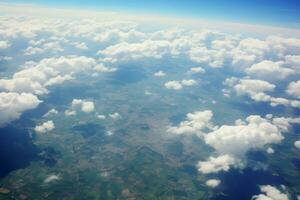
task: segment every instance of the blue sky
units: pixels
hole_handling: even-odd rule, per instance
[[[163,15],[174,15],[180,17],[186,17],[199,18],[213,20],[221,20],[246,23],[264,24],[271,25],[276,25],[288,27],[300,27],[300,2],[296,0],[214,0],[209,0],[205,1],[201,0],[153,0],[149,1],[133,0],[72,0],[14,0],[6,1],[5,2],[27,3],[57,7],[84,8],[98,10],[105,10],[120,11],[151,14],[151,13]]]

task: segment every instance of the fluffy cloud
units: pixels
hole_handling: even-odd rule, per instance
[[[247,79],[239,79],[237,78],[233,77],[231,78],[227,78],[224,82],[224,84],[230,87],[234,88],[234,89],[238,95],[246,95],[250,97],[253,100],[257,102],[269,102],[271,106],[279,106],[277,105],[289,106],[297,108],[300,108],[300,101],[296,100],[291,100],[286,98],[280,97],[274,97],[267,94],[267,92],[271,92],[275,90],[275,85],[263,80],[251,79],[245,78]],[[294,89],[292,93],[292,91],[289,92],[294,94]],[[222,90],[226,92],[228,91],[226,90]],[[229,93],[223,93],[225,94],[223,95],[227,94]]]
[[[52,109],[50,110],[46,113],[42,116],[44,117],[48,117],[49,116],[58,114],[58,111],[56,109]]]
[[[221,183],[221,181],[217,179],[210,179],[206,181],[205,184],[209,187],[215,188],[216,187]]]
[[[9,47],[10,47],[10,43],[7,41],[0,41],[0,49],[5,49]]]
[[[52,123],[54,122],[50,120],[48,121],[36,126],[34,129],[36,133],[46,133],[52,131],[55,127],[54,123]]]
[[[192,86],[198,84],[196,83],[198,82],[193,79],[185,79],[181,81],[169,81],[164,84],[164,85],[167,89],[180,90],[184,87],[182,86]]]
[[[294,70],[289,68],[283,67],[283,62],[276,62],[268,60],[264,60],[264,61],[254,64],[251,67],[246,69],[246,71],[247,73],[256,77],[267,79],[284,79],[289,76],[295,73],[295,71]]]
[[[120,119],[123,117],[117,112],[109,114],[109,117],[113,119],[114,120]]]
[[[72,103],[71,105],[73,109],[79,108],[82,111],[86,113],[89,113],[94,111],[95,107],[94,103],[91,101],[84,100],[80,99],[73,99]]]
[[[202,133],[202,130],[206,128],[212,128],[210,121],[213,116],[213,115],[212,111],[208,110],[204,110],[206,111],[199,111],[191,113],[188,113],[186,117],[186,120],[181,122],[180,123],[178,126],[172,126],[168,127],[167,132],[173,133],[176,134],[181,134],[192,133],[197,134]]]
[[[289,200],[288,195],[284,193],[283,193],[275,187],[274,187],[270,185],[264,185],[260,186],[260,189],[263,194],[256,195],[251,198],[253,200]]]
[[[286,91],[288,94],[293,96],[299,99],[300,99],[300,80],[292,82],[288,85],[288,87]]]
[[[167,89],[180,90],[183,88],[181,83],[178,81],[169,81],[164,84],[164,85]]]
[[[264,149],[267,145],[280,143],[284,138],[281,132],[286,132],[292,123],[300,123],[300,118],[273,118],[269,114],[267,119],[257,115],[249,115],[245,121],[237,120],[235,125],[223,125],[204,135],[205,143],[214,148],[217,155],[217,157],[211,157],[206,161],[200,161],[198,164],[198,169],[203,173],[215,173],[221,171],[228,171],[232,167],[236,167],[240,168],[246,166],[246,154],[251,150],[259,150]]]
[[[228,155],[220,155],[222,156],[214,157],[209,157],[207,161],[202,161],[198,162],[198,170],[204,174],[215,173],[221,171],[228,171],[231,167],[241,163],[241,162],[232,156]]]
[[[20,93],[22,94],[10,92],[6,93],[7,92],[1,92],[0,95],[0,126],[2,126],[10,122],[19,118],[23,112],[32,109],[36,108],[41,102],[35,95],[28,93]]]
[[[72,75],[83,71],[90,70],[97,63],[94,59],[82,56],[77,57],[73,56],[67,57],[50,58],[44,59],[37,63],[31,63],[32,66],[22,70],[15,73],[11,79],[0,79],[0,89],[2,89],[11,92],[24,92],[33,93],[39,95],[43,94],[48,93],[47,87],[57,84],[60,84],[67,80],[73,79]]]
[[[54,182],[55,182],[61,179],[62,178],[58,175],[52,174],[54,175],[49,175],[46,179],[45,177],[44,184],[48,184]]]
[[[205,73],[205,70],[201,67],[192,67],[194,68],[189,68],[191,69],[187,72],[190,74],[196,74],[201,73],[199,74],[204,73]]]
[[[299,149],[300,149],[300,140],[294,142],[294,146]]]
[[[181,81],[181,84],[185,86],[190,86],[195,85],[198,83],[196,81],[192,79],[188,79],[188,80],[185,79]]]

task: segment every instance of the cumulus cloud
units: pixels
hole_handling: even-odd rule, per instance
[[[73,109],[79,108],[82,112],[89,113],[94,111],[95,107],[94,102],[80,99],[73,99],[73,100],[71,105]]]
[[[5,49],[9,47],[10,47],[10,43],[7,41],[0,41],[0,49]]]
[[[281,61],[277,62],[272,61],[268,60],[265,60],[258,63],[254,64],[249,68],[246,69],[246,72],[250,75],[252,75],[256,77],[267,79],[284,79],[289,76],[295,73],[295,71],[294,70],[289,68],[283,67],[284,62]]]
[[[261,150],[272,144],[279,144],[284,138],[281,132],[287,132],[291,124],[296,123],[300,123],[300,118],[292,118],[274,117],[270,115],[266,118],[256,115],[249,115],[245,121],[239,120],[236,121],[235,125],[223,125],[219,127],[215,127],[213,131],[203,135],[205,143],[214,148],[217,155],[217,157],[211,157],[206,161],[200,161],[198,164],[198,169],[203,173],[215,173],[221,171],[228,171],[232,167],[236,167],[240,168],[246,166],[246,154],[251,150]],[[269,153],[274,153],[273,149],[268,148]]]
[[[205,70],[201,67],[192,67],[194,68],[189,68],[191,69],[187,72],[190,74],[200,74],[205,73]]]
[[[252,200],[289,200],[289,199],[288,195],[282,192],[275,187],[270,185],[263,185],[259,187],[261,188],[260,189],[263,194],[255,195],[250,199]]]
[[[221,181],[217,179],[210,179],[206,181],[205,184],[209,187],[215,188],[216,187],[221,183]]]
[[[297,98],[300,99],[300,80],[299,80],[297,81],[296,81],[289,83],[288,87],[286,91],[288,94]]]
[[[274,97],[266,93],[274,91],[276,87],[275,85],[264,80],[250,79],[249,78],[241,79],[234,77],[230,77],[232,78],[227,78],[224,82],[224,84],[234,89],[238,95],[246,95],[250,97],[253,100],[257,102],[268,102],[272,106],[279,106],[277,105],[289,106],[297,108],[300,108],[300,101],[296,100],[293,100],[282,97]],[[223,93],[225,94],[223,95],[227,94],[229,93]],[[224,90],[222,91],[226,91],[228,90]]]
[[[210,121],[213,116],[213,115],[212,111],[208,110],[204,110],[206,111],[197,111],[192,113],[188,113],[185,121],[180,122],[178,126],[169,126],[167,130],[167,132],[173,133],[176,134],[188,134],[192,133],[197,134],[202,133],[203,129],[208,128],[212,128]]]
[[[226,154],[227,155],[223,155],[216,157],[209,157],[207,161],[199,161],[198,164],[198,169],[201,173],[205,174],[214,173],[221,171],[228,171],[232,166],[236,166],[238,163],[240,167],[241,165],[242,167],[240,160],[238,160],[234,157]]]
[[[102,63],[97,65],[94,67],[94,70],[97,72],[102,72],[106,73],[113,72],[117,71],[117,68],[111,68],[107,67],[103,64]]]
[[[300,149],[300,140],[294,142],[294,146],[299,149]]]
[[[47,184],[58,181],[62,178],[58,175],[53,174],[48,176],[47,176],[44,181],[44,184]]]
[[[180,90],[183,88],[181,83],[178,81],[169,81],[164,84],[164,85],[167,89]]]
[[[82,56],[77,57],[73,56],[68,57],[48,58],[44,59],[37,63],[30,63],[31,67],[26,68],[13,74],[12,79],[0,79],[0,89],[2,89],[11,92],[26,92],[35,94],[40,95],[48,93],[47,87],[54,85],[63,83],[65,81],[73,79],[72,75],[81,72],[92,69],[92,67],[97,63],[94,59]]]
[[[154,76],[161,77],[167,76],[166,75],[166,73],[165,72],[160,70],[160,71],[154,73]]]
[[[0,126],[2,126],[10,122],[19,118],[23,112],[27,111],[28,110],[36,108],[42,101],[39,100],[35,95],[28,93],[23,93],[5,92],[1,92],[0,95]]]
[[[48,112],[43,115],[43,117],[48,117],[49,116],[58,114],[58,111],[55,109],[50,109]]]
[[[113,120],[117,120],[122,118],[122,116],[117,112],[109,114],[109,117],[113,119]]]
[[[36,133],[46,133],[52,131],[55,127],[55,126],[52,120],[48,120],[50,121],[44,122],[41,124],[36,126],[34,129]]]
[[[186,79],[188,80],[185,79],[181,81],[181,84],[185,86],[190,86],[198,84],[196,83],[198,82],[192,79]]]

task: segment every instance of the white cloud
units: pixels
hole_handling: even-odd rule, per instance
[[[216,179],[210,179],[206,181],[205,184],[210,187],[214,188],[218,186],[221,182],[220,180]]]
[[[182,89],[182,84],[178,81],[169,81],[164,84],[164,85],[167,89],[180,90]]]
[[[203,129],[208,128],[212,128],[210,121],[213,116],[213,115],[212,111],[208,110],[204,110],[206,111],[199,111],[191,113],[188,113],[186,117],[186,121],[184,121],[180,122],[178,126],[172,126],[168,127],[167,132],[173,133],[176,134],[181,134],[192,133],[197,134],[202,133]]]
[[[28,110],[36,108],[42,101],[39,100],[35,95],[28,93],[20,93],[22,94],[9,92],[8,93],[4,92],[0,92],[0,126],[2,126],[10,122],[19,118],[23,112],[27,111]]]
[[[153,76],[162,77],[166,76],[166,73],[160,70],[161,71],[159,71],[153,74],[155,75]]]
[[[294,142],[294,146],[299,149],[300,149],[300,140]]]
[[[104,115],[99,115],[101,114],[97,115],[97,118],[100,119],[106,119],[106,116]]]
[[[267,153],[270,154],[274,154],[274,152],[275,152],[273,148],[269,147],[268,149],[267,147]]]
[[[101,64],[96,65],[94,68],[95,71],[98,72],[102,72],[106,73],[113,72],[117,71],[117,68],[109,68],[105,66],[103,66],[105,65],[101,63]]]
[[[122,116],[117,112],[109,114],[109,117],[113,119],[113,120],[117,120],[121,118]]]
[[[224,84],[230,87],[233,87],[238,95],[246,95],[250,97],[253,100],[257,102],[268,102],[272,106],[279,106],[277,105],[289,106],[297,108],[300,108],[300,101],[296,100],[292,100],[281,97],[274,97],[267,94],[267,92],[273,92],[276,86],[266,81],[254,79],[240,79],[233,77],[230,78],[227,78],[224,82]],[[293,93],[290,89],[290,93],[292,94]],[[223,93],[225,94],[223,95],[227,94],[229,93]],[[224,90],[222,91],[226,91],[228,90]]]
[[[47,184],[58,181],[62,178],[58,175],[52,174],[54,175],[52,175],[46,176],[48,177],[44,180],[44,184]]]
[[[214,157],[209,157],[207,161],[199,161],[198,164],[198,169],[201,173],[205,174],[214,173],[221,171],[227,171],[233,166],[234,166],[241,163],[241,162],[232,156],[228,155],[220,155],[222,156]]]
[[[80,108],[82,112],[88,113],[93,112],[95,108],[94,102],[80,99],[73,99],[72,104],[71,104],[73,109]],[[70,112],[64,113],[67,115],[71,115],[69,114],[73,115],[72,111]]]
[[[191,69],[187,72],[190,74],[196,74],[201,73],[199,74],[205,73],[205,70],[201,67],[192,67],[194,68],[189,68]]]
[[[221,171],[228,171],[232,167],[244,167],[246,164],[246,154],[251,150],[260,150],[265,149],[268,145],[280,143],[284,138],[281,132],[287,132],[291,123],[300,123],[300,118],[287,118],[279,117],[271,118],[274,116],[268,115],[268,118],[263,118],[257,115],[249,115],[245,121],[240,120],[236,120],[235,125],[223,125],[219,127],[215,127],[213,131],[203,135],[205,143],[209,145],[215,149],[215,153],[219,156],[209,158],[208,161],[200,161],[198,165],[199,169],[202,173],[213,173]],[[269,147],[267,151],[270,153],[275,152]]]
[[[286,91],[288,94],[297,98],[300,99],[300,80],[299,80],[297,81],[296,81],[289,83],[288,87]]]
[[[185,80],[185,79],[181,81],[181,84],[185,86],[192,86],[197,84],[197,81],[196,81],[192,79]]]
[[[254,200],[289,200],[288,195],[284,193],[283,193],[275,187],[274,187],[270,185],[264,185],[260,186],[260,189],[263,194],[255,195],[250,199]]]
[[[247,73],[256,77],[267,79],[284,79],[289,76],[295,74],[295,72],[294,70],[289,68],[283,67],[284,62],[274,62],[269,60],[265,60],[258,63],[254,64],[249,68],[245,69]]]
[[[35,94],[40,95],[48,93],[47,87],[52,85],[59,84],[63,83],[64,81],[73,79],[72,75],[81,72],[85,72],[92,69],[92,67],[97,63],[94,59],[82,56],[77,57],[71,56],[66,57],[50,58],[44,59],[37,63],[30,63],[31,67],[22,70],[15,73],[11,79],[0,79],[0,88],[10,92],[26,92]]]
[[[56,109],[52,109],[50,110],[42,116],[45,117],[47,117],[51,115],[55,115],[59,113],[58,112]]]
[[[52,120],[50,120],[48,121],[36,126],[34,129],[36,133],[44,133],[52,131],[55,127],[55,126]]]
[[[10,43],[7,41],[0,41],[0,49],[5,49],[9,47],[10,47]]]

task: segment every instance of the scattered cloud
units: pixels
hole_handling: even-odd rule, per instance
[[[24,93],[4,92],[0,92],[0,126],[3,126],[10,122],[19,118],[24,111],[30,110],[36,108],[42,101],[38,99],[35,95],[28,93]]]
[[[41,124],[36,126],[34,129],[36,133],[46,133],[52,131],[55,127],[55,126],[52,120],[48,120],[50,121],[44,122]]]
[[[206,181],[205,184],[209,187],[215,188],[216,187],[221,183],[221,181],[217,179],[210,179]]]
[[[176,134],[189,134],[193,133],[194,134],[198,134],[202,133],[203,129],[208,128],[212,128],[212,123],[211,125],[210,121],[213,116],[213,115],[212,111],[208,110],[204,110],[206,111],[197,111],[192,113],[188,113],[185,121],[180,122],[178,126],[170,126],[167,128],[167,132],[173,133]]]
[[[162,77],[166,76],[166,73],[165,72],[160,70],[161,71],[159,71],[153,74],[155,75],[153,76]]]
[[[262,185],[261,187],[260,185],[260,189],[263,194],[255,195],[250,199],[254,200],[289,200],[289,199],[288,195],[282,192],[275,187],[270,185]]]

